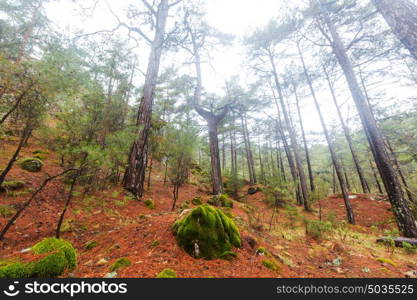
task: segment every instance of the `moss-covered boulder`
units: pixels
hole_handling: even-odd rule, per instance
[[[216,195],[211,198],[207,201],[207,203],[213,206],[216,206],[233,208],[233,201],[229,198],[227,194],[222,194],[220,195]]]
[[[188,215],[173,224],[172,229],[178,243],[187,253],[196,258],[214,259],[219,258],[226,252],[231,251],[232,246],[241,247],[241,241],[239,232],[233,220],[225,215],[221,210],[206,204],[194,208]]]
[[[51,238],[47,238],[31,247],[31,251],[34,256],[29,262],[21,261],[19,259],[0,262],[0,278],[27,278],[31,277],[40,278],[49,278],[56,277],[63,274],[66,271],[70,271],[74,270],[77,264],[77,257],[76,252],[70,242],[61,239]]]
[[[20,167],[25,170],[31,172],[38,172],[42,170],[43,164],[41,160],[37,158],[24,158],[20,163]]]

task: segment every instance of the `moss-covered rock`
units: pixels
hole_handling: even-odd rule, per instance
[[[6,180],[8,181],[4,181],[2,185],[0,187],[0,192],[3,191],[11,191],[18,190],[24,187],[25,183],[24,181],[18,180]]]
[[[26,278],[30,277],[43,278],[50,278],[58,276],[62,274],[66,271],[71,271],[75,269],[77,262],[77,257],[76,252],[71,243],[61,239],[51,238],[46,238],[32,247],[31,250],[35,256],[39,254],[39,258],[29,262],[17,261],[0,262],[0,278]]]
[[[152,199],[148,199],[144,201],[144,204],[150,209],[155,209],[155,204],[153,200]]]
[[[227,251],[231,250],[232,246],[241,247],[241,241],[239,232],[233,220],[229,218],[220,210],[209,205],[205,204],[194,208],[188,215],[174,223],[172,227],[173,232],[176,237],[178,245],[192,256],[196,258],[214,259],[219,257]]]
[[[196,197],[192,199],[191,202],[193,205],[199,205],[203,204],[201,197]]]
[[[157,278],[177,278],[177,275],[175,271],[171,269],[167,268],[163,270],[157,275]]]
[[[117,260],[111,265],[110,270],[112,272],[116,271],[120,269],[131,265],[131,261],[127,258],[120,258]]]
[[[229,198],[227,194],[222,194],[220,195],[216,195],[211,198],[207,201],[207,203],[213,206],[216,206],[233,208],[233,201]]]
[[[43,164],[41,160],[37,158],[24,158],[20,163],[20,167],[25,170],[31,172],[38,172],[42,170]]]

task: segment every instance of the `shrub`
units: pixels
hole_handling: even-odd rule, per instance
[[[291,205],[286,205],[286,210],[285,212],[289,220],[289,227],[293,228],[295,225],[295,224],[299,218],[299,213],[296,207]]]
[[[71,271],[76,268],[77,260],[76,252],[71,243],[61,239],[51,238],[46,238],[32,247],[31,250],[35,255],[40,255],[40,258],[27,263],[19,261],[15,262],[11,261],[1,264],[0,265],[0,278],[25,278],[29,277],[48,278],[55,277],[63,274],[66,270]]]
[[[227,251],[231,250],[232,246],[241,247],[241,241],[238,229],[232,219],[226,216],[221,210],[205,204],[195,208],[188,215],[174,223],[172,227],[173,232],[176,237],[178,243],[187,253],[196,258],[200,258],[211,259],[218,258]]]
[[[177,278],[176,272],[174,270],[167,268],[166,268],[157,275],[157,278]]]
[[[203,203],[201,197],[196,197],[192,199],[191,202],[193,205],[201,205]]]
[[[207,201],[207,203],[213,206],[216,206],[233,208],[233,201],[229,198],[227,194],[222,194],[220,195],[216,195],[211,198]]]
[[[313,238],[318,240],[323,238],[324,234],[332,230],[332,224],[328,221],[324,222],[317,220],[305,220],[306,232],[306,234],[312,237]]]
[[[37,172],[41,171],[43,164],[41,160],[37,158],[24,158],[20,163],[20,167],[25,170],[31,172]]]
[[[148,199],[144,201],[144,204],[150,209],[155,209],[155,205],[153,200],[152,199]]]
[[[110,270],[112,272],[114,272],[120,269],[131,265],[131,261],[127,258],[120,258],[117,260],[111,265]]]

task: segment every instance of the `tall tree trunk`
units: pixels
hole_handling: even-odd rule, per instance
[[[310,76],[308,73],[305,63],[304,58],[299,45],[297,45],[300,58],[303,68],[305,77],[306,77],[317,112],[318,113],[323,130],[327,142],[331,157],[339,183],[345,204],[348,222],[351,224],[355,224],[355,220],[353,210],[349,198],[346,182],[343,176],[342,169],[341,165],[337,157],[334,147],[333,142],[330,136],[320,108]]]
[[[305,133],[304,126],[301,114],[301,112],[299,103],[299,99],[296,86],[294,82],[293,87],[294,85],[294,92],[296,100],[296,103],[298,115],[300,126],[306,157],[307,164],[309,177],[310,183],[310,190],[313,192],[315,189],[314,180],[314,176],[312,170],[311,162]]]
[[[285,103],[281,85],[278,78],[278,75],[272,53],[269,53],[270,62],[272,67],[275,84],[278,92],[278,98],[280,102],[284,118],[285,124],[289,133],[290,140],[294,155],[296,169],[295,170],[296,174],[295,175],[296,184],[299,189],[299,204],[304,206],[307,211],[310,211],[306,179],[299,150],[295,131],[291,124],[289,116]],[[279,114],[279,107],[277,99],[274,94],[274,98],[278,114]]]
[[[363,193],[368,193],[370,192],[368,183],[367,182],[358,157],[354,148],[352,140],[349,129],[346,124],[341,113],[337,100],[333,85],[331,82],[329,75],[324,65],[323,66],[323,70],[326,77],[330,92],[331,92],[333,102],[336,108],[338,116],[344,132],[353,160],[359,178]]]
[[[151,182],[151,178],[153,163],[153,155],[151,155],[151,159],[150,161],[148,174],[147,187],[148,192],[150,189]]]
[[[376,172],[373,164],[371,160],[369,160],[371,170],[373,174],[379,193],[380,194],[382,195],[383,193],[382,187],[379,181],[378,176]]]
[[[154,95],[159,69],[163,46],[165,39],[165,34],[169,8],[168,0],[160,0],[157,11],[155,35],[151,45],[151,50],[148,63],[143,93],[138,113],[137,124],[139,128],[136,141],[132,144],[128,162],[128,166],[125,172],[123,183],[124,187],[138,197],[142,197],[144,190],[145,173],[148,155],[148,139],[150,132]]]
[[[338,61],[343,70],[362,123],[370,143],[371,149],[390,201],[395,215],[398,227],[404,236],[409,237],[417,237],[417,227],[415,219],[410,210],[404,197],[397,177],[395,171],[392,166],[385,148],[382,136],[371,113],[370,109],[362,92],[359,85],[350,60],[340,37],[330,17],[327,9],[322,0],[319,0],[324,19],[332,38],[332,47]]]
[[[250,184],[253,185],[257,183],[255,171],[253,155],[248,130],[247,128],[246,115],[245,113],[241,113],[241,120],[243,137],[245,146],[245,150],[247,159],[249,178]]]
[[[417,59],[417,7],[411,0],[373,0],[373,2],[392,30],[397,37],[409,51],[414,58]]]

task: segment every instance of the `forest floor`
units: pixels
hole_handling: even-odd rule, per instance
[[[270,222],[273,211],[263,200],[263,192],[245,196],[242,202],[234,201],[234,208],[230,211],[239,227],[244,247],[232,250],[239,255],[232,261],[216,259],[210,261],[192,258],[178,246],[171,232],[171,226],[180,214],[180,209],[171,213],[172,199],[171,186],[163,184],[162,172],[156,171],[152,181],[151,190],[145,193],[144,199],[152,198],[155,203],[155,209],[149,209],[144,202],[130,199],[119,185],[84,197],[81,189],[77,189],[67,214],[62,237],[72,242],[78,253],[78,268],[64,277],[105,277],[112,263],[123,256],[131,260],[131,265],[118,271],[117,277],[154,277],[163,269],[170,268],[176,271],[178,277],[213,277],[217,278],[234,277],[404,277],[405,273],[417,269],[417,254],[407,254],[403,249],[390,247],[376,243],[377,238],[384,235],[384,231],[394,229],[395,225],[389,203],[374,196],[358,194],[351,201],[358,225],[340,225],[319,241],[307,236],[301,216],[310,219],[319,219],[318,207],[310,214],[299,208],[295,219],[283,208],[277,209],[272,227]],[[54,236],[56,224],[67,197],[68,189],[60,179],[51,182],[15,223],[0,244],[0,258],[14,257],[30,246],[46,237]],[[24,189],[17,192],[0,194],[0,205],[6,205],[17,209],[43,181],[47,174],[54,175],[61,171],[57,157],[52,152],[45,158],[42,172],[32,173],[22,170],[16,163],[7,178],[26,181]],[[340,221],[345,219],[344,202],[340,197],[334,195],[320,201],[323,220],[333,216]],[[185,201],[200,195],[204,200],[210,197],[195,184],[189,184],[180,189],[178,208]],[[282,265],[279,271],[272,271],[261,264],[266,256],[256,255],[256,249],[260,246],[265,247]],[[9,141],[0,143],[0,168],[4,167],[16,146],[16,142]],[[34,150],[43,149],[34,141],[22,150],[20,157],[31,157]],[[89,250],[85,250],[85,244],[92,241],[97,242],[97,246]],[[0,216],[0,226],[4,227],[9,217]],[[250,240],[255,240],[258,245],[254,246]]]

